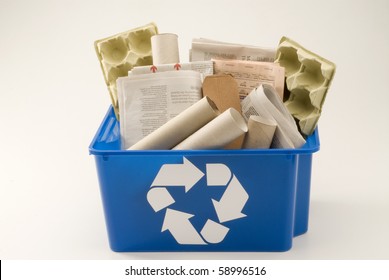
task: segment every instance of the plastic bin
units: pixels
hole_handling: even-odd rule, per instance
[[[158,252],[163,251],[286,251],[291,248],[293,237],[305,233],[308,225],[312,154],[319,150],[319,139],[317,130],[307,139],[307,143],[300,149],[232,150],[148,151],[132,151],[120,150],[119,124],[116,119],[112,107],[110,107],[88,150],[94,155],[96,164],[111,250],[121,252],[148,251]]]

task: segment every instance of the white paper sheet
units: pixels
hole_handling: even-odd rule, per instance
[[[305,144],[305,140],[299,132],[296,124],[293,118],[285,107],[272,86],[268,85],[262,85],[251,92],[242,102],[242,113],[247,121],[251,115],[258,115],[266,119],[277,122],[277,126],[271,146],[273,148],[298,148]]]
[[[201,61],[215,59],[233,59],[253,61],[264,61],[273,62],[275,58],[275,49],[253,46],[230,43],[222,42],[208,39],[200,38],[196,38],[192,40],[192,48],[190,52],[190,61]]]
[[[184,71],[172,71],[139,75],[131,75],[127,77],[119,78],[117,83],[119,100],[119,109],[121,113],[120,127],[122,146],[123,149],[127,149],[146,136],[189,107],[198,101],[202,98],[201,89],[202,84],[201,79],[201,73],[194,71],[186,70]]]
[[[159,72],[185,70],[191,70],[196,71],[201,73],[204,79],[207,76],[215,74],[214,73],[213,61],[197,61],[195,62],[177,63],[158,65],[138,66],[133,68],[128,74],[146,74]]]

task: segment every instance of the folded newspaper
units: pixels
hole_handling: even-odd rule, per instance
[[[305,144],[305,140],[300,133],[294,119],[286,108],[273,87],[269,85],[263,84],[251,92],[242,102],[242,111],[244,118],[248,121],[251,115],[255,115],[260,116],[270,122],[275,122],[277,125],[270,148],[299,148]]]
[[[134,67],[130,72],[129,70],[129,75],[134,74],[146,74],[151,73],[171,71],[186,70],[191,70],[196,71],[202,74],[203,78],[214,74],[214,69],[212,61],[198,61],[194,62],[179,63],[171,64],[154,65],[142,66],[138,66]]]
[[[201,73],[190,70],[174,71],[160,72],[148,74],[131,74],[127,77],[122,77],[117,80],[118,95],[119,101],[119,109],[121,113],[120,124],[121,141],[123,149],[127,149],[157,129],[171,119],[201,99],[202,97],[201,89],[202,85]]]
[[[190,61],[202,61],[214,59],[233,59],[253,61],[262,61],[273,62],[275,59],[276,50],[275,49],[253,46],[237,44],[223,42],[207,39],[202,38],[192,39],[192,48],[190,51]]]
[[[237,82],[240,98],[243,99],[255,88],[262,84],[268,84],[273,86],[276,90],[281,99],[283,99],[285,74],[285,69],[277,64],[271,62],[253,61],[231,60],[225,60],[211,59],[214,63],[214,70],[215,74],[223,73],[232,75]]]

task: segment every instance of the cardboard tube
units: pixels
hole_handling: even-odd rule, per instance
[[[219,112],[216,106],[210,98],[205,97],[200,100],[160,127],[133,145],[127,150],[138,150],[161,149],[170,149],[179,143],[219,115]]]
[[[179,63],[180,61],[179,56],[178,37],[176,34],[168,33],[163,33],[165,34],[160,34],[152,36],[151,39],[152,52],[153,60],[153,64],[156,65],[175,63]]]
[[[243,142],[242,149],[253,149],[266,148],[270,148],[277,125],[275,121],[269,120],[259,116],[251,115],[248,121],[248,132],[245,137]]]
[[[173,148],[173,150],[203,149],[217,149],[223,147],[240,136],[247,132],[247,126],[245,121],[241,114],[234,108],[230,108],[190,136],[182,142]]]

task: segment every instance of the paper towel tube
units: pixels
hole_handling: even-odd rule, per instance
[[[248,132],[245,136],[242,147],[244,149],[250,149],[269,148],[272,142],[273,138],[277,125],[275,121],[266,119],[259,116],[251,115],[248,121]]]
[[[179,63],[180,61],[179,57],[178,36],[175,34],[167,33],[163,33],[165,34],[160,34],[152,36],[151,39],[152,52],[153,60],[153,64],[156,65],[164,64]]]
[[[190,136],[182,142],[173,148],[173,150],[203,149],[215,149],[223,147],[240,136],[247,132],[247,126],[245,121],[241,114],[234,108],[230,108]]]
[[[200,100],[160,127],[133,145],[128,150],[170,149],[179,143],[219,115],[219,112],[216,106],[210,98],[205,97]]]

